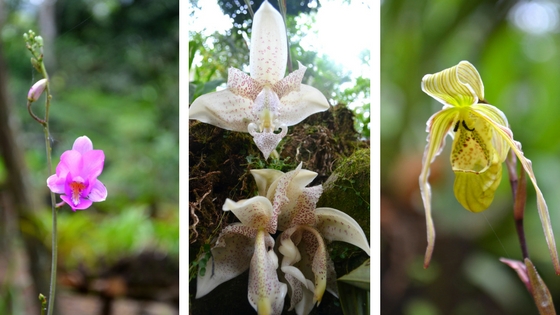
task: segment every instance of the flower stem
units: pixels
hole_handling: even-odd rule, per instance
[[[523,225],[525,205],[526,203],[526,178],[524,169],[521,168],[519,179],[517,176],[517,160],[515,155],[510,152],[509,157],[506,162],[514,200],[514,218],[517,232],[520,243],[523,259],[529,258],[529,257]]]

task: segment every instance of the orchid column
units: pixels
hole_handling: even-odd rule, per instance
[[[230,68],[228,74],[227,89],[204,95],[196,99],[189,109],[190,113],[190,119],[194,119],[217,126],[224,129],[242,132],[249,132],[253,137],[256,145],[267,159],[287,132],[287,128],[300,122],[310,115],[319,112],[327,110],[330,106],[324,95],[317,89],[307,85],[301,84],[306,68],[299,62],[299,69],[285,76],[288,52],[287,40],[284,21],[277,10],[265,1],[256,12],[253,21],[250,55],[250,76],[238,69]]]

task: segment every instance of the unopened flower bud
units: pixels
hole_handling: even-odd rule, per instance
[[[29,102],[33,102],[37,100],[40,97],[44,90],[47,84],[47,79],[42,79],[38,81],[31,87],[31,88],[28,93],[28,100]]]

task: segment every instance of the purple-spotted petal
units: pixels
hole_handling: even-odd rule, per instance
[[[263,85],[242,71],[238,69],[231,67],[228,71],[228,77],[227,86],[230,91],[234,94],[254,101],[263,88]]]
[[[94,184],[90,185],[91,189],[88,195],[88,199],[94,202],[100,202],[105,200],[107,196],[107,190],[103,183],[99,180],[95,180]]]
[[[254,246],[256,234],[256,230],[252,228],[239,224],[234,223],[223,229],[216,244],[211,250],[212,254],[211,259],[207,262],[207,266],[214,266],[213,271],[208,267],[203,277],[199,273],[197,277],[197,289],[196,298],[199,298],[207,294],[220,284],[237,276],[249,268],[250,262],[254,252]]]
[[[198,120],[202,122],[214,125],[223,129],[241,132],[247,132],[247,127],[252,118],[251,110],[253,104],[252,100],[235,94],[231,91],[227,89],[225,90],[203,95],[197,98],[189,108],[189,118]]]
[[[328,208],[318,208],[315,210],[317,223],[316,227],[323,237],[329,241],[343,241],[354,245],[360,248],[370,255],[369,245],[366,237],[362,229],[355,220],[344,212],[332,208]]]
[[[266,160],[277,146],[281,140],[287,133],[287,126],[280,126],[281,132],[277,134],[271,132],[262,132],[260,133],[256,131],[256,125],[253,123],[251,123],[248,128],[249,133],[253,136],[255,143],[259,149],[263,154]]]
[[[250,73],[253,78],[262,83],[274,84],[283,78],[285,74],[287,62],[287,39],[284,21],[279,12],[266,0],[255,13],[253,21],[250,52]]]
[[[83,154],[89,151],[93,150],[93,145],[90,139],[86,136],[83,136],[76,139],[73,145],[72,150],[78,151],[79,153]]]
[[[249,301],[255,310],[260,314],[280,315],[282,312],[285,296],[287,292],[287,288],[286,284],[279,282],[276,270],[278,267],[278,259],[273,249],[274,245],[274,239],[264,230],[259,230],[256,237],[254,254],[251,260],[249,276],[249,284],[248,295]]]
[[[317,89],[309,85],[301,84],[298,90],[290,93],[284,96],[280,100],[282,104],[279,109],[279,115],[278,120],[282,123],[288,126],[292,126],[300,122],[309,116],[316,113],[328,110],[330,105],[324,95]]]
[[[267,198],[260,196],[255,197],[237,202],[227,199],[224,204],[222,209],[225,211],[232,211],[242,224],[257,229],[267,229],[270,234],[276,233],[276,226],[272,227],[270,224],[273,214],[271,202]]]

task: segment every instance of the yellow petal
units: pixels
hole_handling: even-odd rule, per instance
[[[493,157],[495,153],[492,141],[493,134],[493,130],[484,119],[480,118],[470,111],[465,115],[461,115],[459,119],[455,123],[454,129],[455,133],[451,155],[451,163],[453,171],[458,172],[480,173],[485,172],[493,161]]]
[[[545,237],[554,266],[557,275],[560,275],[560,263],[558,257],[556,245],[550,219],[547,205],[543,195],[537,184],[537,180],[533,171],[531,161],[525,157],[521,149],[521,144],[513,139],[513,135],[511,129],[497,124],[489,118],[481,114],[481,117],[487,120],[488,122],[502,139],[507,142],[516,155],[532,182],[536,192],[537,198],[537,206]]]
[[[461,107],[470,106],[478,103],[479,99],[483,99],[484,95],[484,89],[482,81],[479,74],[473,65],[466,61],[462,61],[456,66],[449,68],[437,73],[425,75],[422,80],[422,90],[426,93],[445,105]]]
[[[492,164],[484,173],[460,172],[455,172],[454,192],[457,199],[467,210],[474,212],[479,212],[487,209],[494,199],[495,192],[500,183],[502,176],[502,162],[498,162]]]
[[[507,128],[509,125],[507,119],[502,111],[494,106],[487,104],[476,104],[471,107],[475,114],[481,114],[485,116],[490,119],[497,124]],[[492,144],[498,155],[501,162],[504,162],[507,157],[510,147],[507,141],[502,137],[494,130],[492,130],[493,134],[492,139]]]
[[[424,267],[427,268],[431,259],[435,240],[435,230],[431,214],[431,190],[428,181],[430,165],[441,150],[445,142],[445,137],[452,127],[454,122],[460,113],[454,108],[447,108],[436,113],[430,118],[427,124],[427,133],[428,131],[427,144],[424,153],[422,170],[419,179],[419,183],[424,206],[425,210],[427,230],[427,239],[428,243],[425,256]]]

